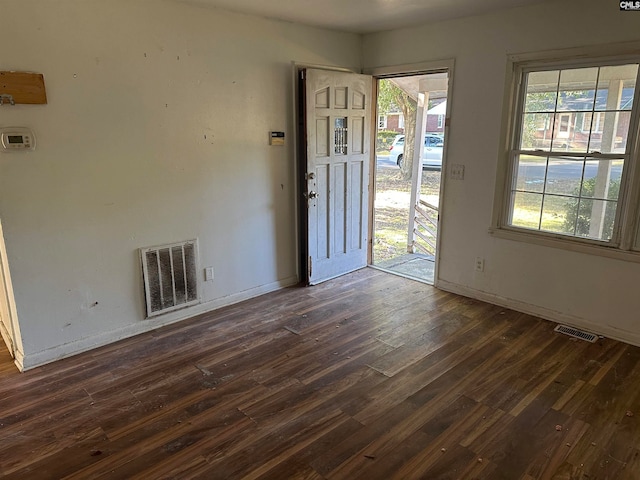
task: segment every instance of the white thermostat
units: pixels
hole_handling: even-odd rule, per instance
[[[0,130],[0,144],[2,148],[1,152],[7,152],[31,150],[35,150],[36,142],[35,135],[29,128],[23,127],[2,127]]]

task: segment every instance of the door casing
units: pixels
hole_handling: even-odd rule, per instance
[[[4,235],[1,220],[0,222],[0,323],[0,333],[7,346],[8,349],[13,358],[20,362],[22,349],[20,333],[17,319],[18,319],[8,261],[6,248],[4,240]]]

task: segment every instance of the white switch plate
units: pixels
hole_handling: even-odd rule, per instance
[[[463,180],[464,176],[465,166],[460,164],[455,164],[451,166],[450,177],[452,179],[459,180]]]
[[[214,272],[213,267],[206,267],[205,270],[205,281],[210,281],[214,279]]]

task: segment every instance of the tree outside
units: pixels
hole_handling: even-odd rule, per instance
[[[405,138],[404,145],[403,160],[400,167],[400,174],[402,179],[409,180],[412,176],[412,166],[414,154],[415,135],[417,102],[390,80],[384,79],[379,80],[378,97],[378,109],[380,114],[384,115],[390,112],[395,105],[400,109],[404,117],[404,134]]]

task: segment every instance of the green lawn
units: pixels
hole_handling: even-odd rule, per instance
[[[399,170],[391,168],[377,169],[376,176],[375,222],[374,231],[374,263],[378,263],[407,253],[408,229],[410,198],[410,182],[400,179]],[[439,195],[440,172],[424,170],[422,176],[421,197],[437,205],[437,195]]]

